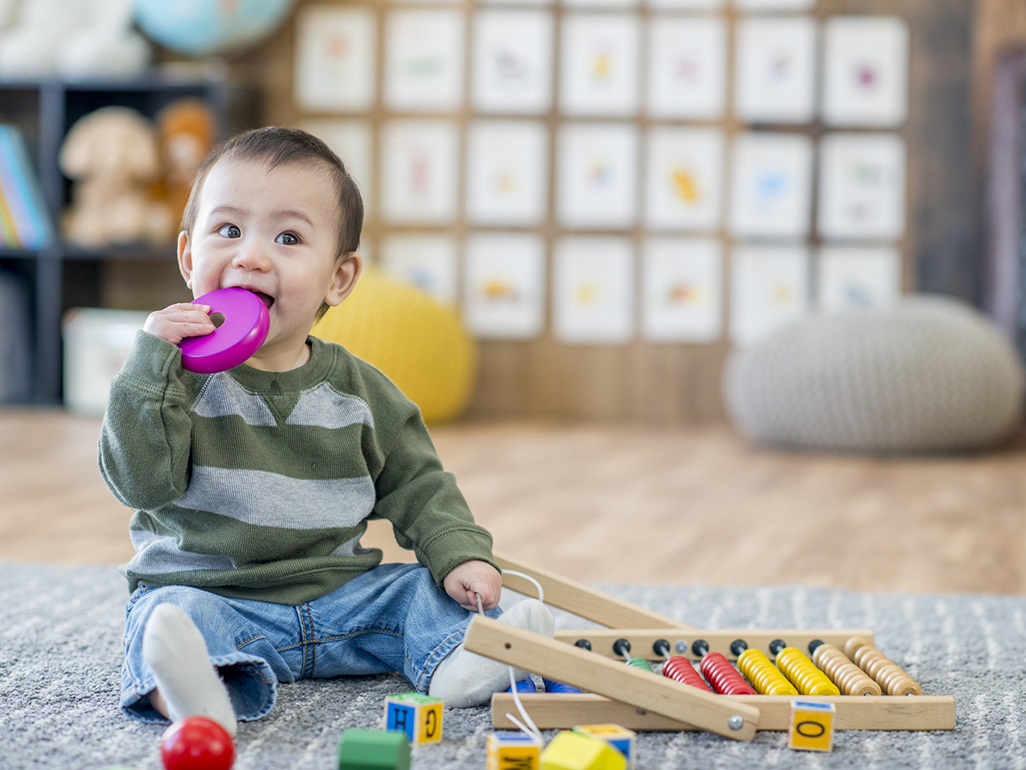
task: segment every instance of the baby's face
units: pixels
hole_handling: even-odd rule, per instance
[[[336,306],[340,301],[339,270],[336,266],[338,209],[337,196],[326,167],[313,162],[282,165],[270,170],[262,160],[221,160],[209,171],[202,188],[194,230],[179,239],[179,262],[194,298],[220,288],[241,287],[258,293],[270,310],[270,331],[262,348],[250,363],[260,367],[260,358],[280,357],[305,350],[306,338],[323,301]]]

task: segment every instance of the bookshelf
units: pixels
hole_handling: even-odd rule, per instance
[[[224,77],[181,77],[158,70],[130,80],[0,82],[0,122],[17,126],[25,140],[50,217],[56,226],[71,196],[71,182],[63,176],[58,165],[58,156],[65,134],[79,118],[101,107],[113,105],[130,107],[151,118],[166,105],[183,98],[198,98],[207,103],[217,117],[221,138],[259,123],[259,90],[253,86],[233,82]],[[156,261],[173,259],[174,243],[165,247],[142,243],[89,249],[65,242],[59,237],[50,245],[40,250],[0,249],[0,272],[12,274],[27,287],[32,356],[31,403],[58,404],[62,399],[62,315],[73,306],[100,305],[100,281],[102,264],[109,261]]]

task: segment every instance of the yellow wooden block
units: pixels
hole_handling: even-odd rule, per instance
[[[619,725],[610,723],[608,724],[600,724],[580,725],[575,727],[574,731],[592,738],[606,742],[625,756],[627,770],[633,770],[634,766],[636,733]]]
[[[788,728],[788,748],[800,750],[832,751],[834,730],[833,721],[836,710],[835,704],[829,703],[792,700]]]
[[[486,770],[539,770],[541,750],[541,745],[531,736],[524,733],[492,733],[487,737],[486,748]]]
[[[625,756],[605,742],[575,732],[565,731],[560,733],[550,742],[541,755],[541,770],[625,770],[626,766]]]
[[[444,704],[441,699],[433,698],[416,693],[404,693],[386,698],[385,707],[385,729],[403,731],[412,745],[437,742],[442,740]]]

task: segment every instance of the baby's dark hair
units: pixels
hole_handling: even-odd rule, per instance
[[[291,163],[325,163],[335,187],[341,214],[338,226],[338,243],[336,259],[341,263],[358,249],[363,220],[363,202],[357,185],[338,156],[319,138],[303,130],[270,126],[251,130],[237,135],[213,148],[197,168],[181,225],[182,229],[191,233],[196,221],[201,190],[207,175],[217,162],[226,158],[237,160],[264,160],[272,168]]]

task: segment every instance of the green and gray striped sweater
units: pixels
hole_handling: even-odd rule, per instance
[[[289,372],[265,372],[243,365],[223,374],[203,375],[184,371],[177,346],[140,331],[134,351],[113,384],[99,444],[99,464],[104,479],[119,501],[137,510],[129,527],[137,555],[122,569],[130,586],[192,585],[225,596],[296,605],[321,597],[381,563],[382,552],[359,545],[370,517],[389,520],[400,545],[411,549],[439,584],[453,567],[475,558],[494,564],[489,533],[475,523],[452,475],[444,471],[417,408],[385,375],[338,345],[311,338],[312,354],[309,364]]]

